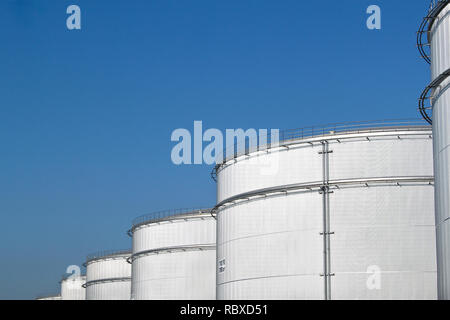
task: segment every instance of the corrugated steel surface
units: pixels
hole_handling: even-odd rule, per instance
[[[215,236],[214,219],[208,214],[199,219],[194,217],[187,219],[183,219],[164,221],[158,223],[148,224],[137,228],[133,233],[133,253],[141,252],[147,250],[169,247],[174,247],[184,245],[194,245],[215,243]]]
[[[399,143],[393,144],[392,138],[381,135],[371,135],[369,142],[364,134],[350,139],[348,134],[341,137],[347,143],[335,143],[332,148],[339,148],[340,152],[330,153],[330,171],[331,179],[368,178],[383,176],[416,176],[432,174],[432,158],[431,139],[425,143],[417,143],[418,138],[423,140],[423,134],[409,135]],[[220,182],[217,187],[218,203],[232,196],[253,190],[297,183],[317,182],[322,180],[322,157],[319,153],[323,147],[317,143],[313,145],[304,142],[303,144],[287,148],[279,148],[280,152],[263,153],[253,157],[239,157],[234,164],[232,160],[217,171]],[[417,150],[415,157],[408,158],[404,156],[404,152],[412,148]],[[427,165],[422,168],[416,166],[418,160]],[[272,168],[276,170],[276,174],[271,174]],[[231,165],[232,169],[228,169]]]
[[[109,255],[103,258],[99,258],[87,262],[86,271],[87,278],[86,291],[86,300],[130,300],[131,292],[131,264],[126,261],[131,256],[131,252],[128,254]]]
[[[86,276],[74,276],[76,277],[71,277],[61,280],[61,300],[85,300],[86,295],[86,291],[83,286],[86,282]]]
[[[289,196],[283,195],[249,202],[229,207],[221,211],[218,215],[218,235],[217,260],[224,262],[224,271],[218,270],[218,299],[323,299],[323,281],[320,275],[323,271],[322,262],[322,239],[319,234],[322,230],[322,208],[320,195],[316,192],[306,192]]]
[[[433,124],[434,146],[434,163],[436,183],[436,192],[435,196],[436,206],[436,215],[439,280],[439,297],[446,300],[450,299],[450,191],[450,90],[448,90],[450,79],[446,79],[435,93],[433,105]],[[437,21],[433,24],[431,38],[432,81],[436,78],[450,67],[450,5],[446,5],[448,6],[441,12]]]
[[[433,210],[433,186],[404,186],[400,187],[380,186],[381,187],[358,188],[336,191],[330,196],[332,205],[331,223],[333,232],[331,256],[332,272],[336,274],[332,279],[332,298],[337,299],[436,299],[436,258]],[[368,279],[367,270],[376,265],[380,271],[381,286],[379,290],[368,290],[366,283]]]
[[[163,253],[139,257],[133,261],[133,299],[140,300],[194,300],[215,299],[215,266],[216,250],[194,251]]]
[[[347,134],[345,138],[332,136],[325,139],[328,143],[327,178],[329,182],[329,233],[330,249],[328,257],[329,265],[324,268],[324,193],[313,190],[284,191],[242,200],[219,209],[217,213],[217,299],[325,299],[324,272],[329,274],[331,299],[436,299],[436,255],[432,176],[432,151],[431,128],[413,133],[404,135],[386,130],[381,134],[363,136]],[[260,166],[268,166],[263,154],[258,155],[260,162],[250,163],[253,154],[221,167],[218,171],[218,200],[222,201],[238,194],[275,186],[322,181],[324,177],[323,146],[319,140],[312,145],[304,143],[272,151],[266,156],[279,162],[279,168],[270,175],[260,174]],[[420,178],[415,182],[401,183],[396,180],[405,177],[429,177],[429,180]],[[354,184],[334,185],[332,181],[355,180]],[[375,277],[380,280],[381,286],[374,289],[370,282]],[[385,178],[391,182],[371,183],[372,178]]]
[[[225,168],[218,173],[218,177],[220,181],[217,186],[218,190],[217,197],[219,202],[234,195],[257,189],[281,185],[322,180],[322,167],[321,158],[318,153],[321,149],[320,145],[313,146],[307,145],[303,145],[289,151],[289,157],[285,157],[287,150],[282,151],[279,153],[270,153],[253,159],[256,161],[243,160],[246,158],[241,157],[236,163],[232,165],[232,169]],[[260,173],[273,162],[278,168],[276,175],[264,175]]]
[[[432,81],[445,71],[450,68],[449,40],[450,34],[450,22],[449,17],[450,7],[448,4],[447,7],[443,9],[439,15],[437,20],[433,25],[431,31],[431,59],[432,63],[431,67]]]
[[[129,279],[127,280],[124,279],[120,280],[111,280],[104,282],[94,284],[90,285],[86,288],[86,300],[130,300],[131,292],[131,280]]]
[[[215,220],[208,212],[207,214],[170,217],[154,222],[144,223],[133,229],[132,286],[132,299],[140,300],[157,299],[215,299],[215,255],[216,225]]]

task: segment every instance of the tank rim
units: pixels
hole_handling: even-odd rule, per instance
[[[166,221],[170,221],[178,219],[187,219],[199,217],[207,216],[211,215],[211,208],[187,208],[183,209],[178,209],[159,211],[139,216],[133,220],[131,229],[127,231],[128,235],[131,237],[136,229],[143,226],[147,225]]]
[[[413,119],[401,119],[355,122],[348,122],[301,128],[297,129],[291,129],[280,131],[279,143],[274,146],[275,148],[284,147],[298,143],[310,143],[307,141],[318,140],[316,142],[332,140],[336,137],[345,135],[368,134],[376,134],[381,132],[392,133],[403,131],[413,131],[417,130],[426,131],[431,131],[433,127],[424,119],[418,117]],[[249,156],[254,153],[272,149],[271,143],[263,144],[259,144],[251,148],[245,148],[247,150],[235,151],[233,156],[225,157],[222,162],[215,165],[211,174],[212,178],[217,182],[217,175],[219,171],[231,161],[243,156]],[[227,154],[225,149],[224,154]]]
[[[85,266],[91,262],[95,261],[102,260],[124,256],[130,255],[132,253],[131,249],[118,249],[116,250],[106,250],[100,251],[87,255],[86,259]]]

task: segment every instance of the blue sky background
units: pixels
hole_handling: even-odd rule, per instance
[[[417,117],[417,98],[429,80],[428,66],[420,57],[415,45],[416,31],[430,0],[346,0],[342,1],[254,0],[132,0],[0,0],[0,210],[1,220],[0,243],[0,299],[31,299],[39,292],[58,291],[58,281],[68,265],[82,263],[89,252],[105,249],[126,248],[132,245],[125,233],[134,217],[153,211],[183,207],[210,206],[215,203],[215,183],[210,179],[210,166],[174,166],[171,161],[171,132],[177,128],[193,129],[193,120],[202,120],[205,128],[292,128],[335,122]],[[69,31],[66,27],[66,8],[71,4],[80,5],[82,12],[82,31]],[[373,3],[382,8],[382,31],[369,31],[366,27],[366,8]]]

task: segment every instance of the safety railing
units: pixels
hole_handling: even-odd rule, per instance
[[[424,119],[429,123],[432,124],[433,99],[436,91],[442,84],[444,81],[450,77],[450,68],[440,75],[424,89],[419,99],[419,110]],[[427,103],[428,100],[428,105]]]
[[[269,195],[274,194],[286,194],[289,192],[304,190],[311,191],[318,191],[323,187],[324,183],[322,180],[313,182],[299,183],[265,188],[251,191],[236,195],[221,201],[212,210],[212,214],[216,214],[223,207],[230,204],[235,204],[240,201],[249,201],[256,197],[261,197],[265,198]],[[330,187],[338,189],[345,186],[361,186],[370,187],[370,185],[381,184],[392,184],[399,186],[409,183],[418,183],[430,185],[434,182],[434,176],[411,176],[409,177],[384,177],[364,178],[360,178],[337,180],[331,180],[327,183]]]
[[[280,133],[280,141],[285,141],[308,138],[310,137],[325,136],[348,132],[356,133],[361,132],[371,132],[386,128],[395,128],[396,127],[404,129],[406,127],[422,126],[426,124],[420,119],[402,119],[398,120],[367,121],[359,122],[349,122],[330,124],[322,126],[310,127],[295,129],[291,129],[285,130]]]
[[[140,216],[136,218],[132,221],[132,229],[128,231],[128,234],[131,235],[133,229],[140,225],[150,222],[155,221],[162,220],[167,218],[172,217],[187,215],[192,215],[205,214],[210,213],[210,208],[183,208],[181,209],[177,209],[160,211],[147,214]]]
[[[87,276],[84,270],[81,274],[77,275],[73,273],[69,274],[67,273],[62,275],[61,278],[60,283],[70,278],[74,279],[74,280],[82,278]]]
[[[248,154],[252,152],[266,150],[278,145],[281,146],[288,141],[317,137],[324,137],[337,134],[352,133],[374,132],[384,130],[388,128],[391,130],[413,130],[419,127],[429,126],[423,119],[389,119],[387,120],[366,121],[354,122],[349,122],[335,123],[319,126],[313,126],[301,128],[283,130],[278,132],[278,139],[274,142],[274,137],[270,136],[264,137],[260,137],[254,145],[250,145],[249,141],[239,143],[230,147],[225,148],[217,163],[216,169],[223,163],[235,158]],[[212,174],[213,180],[216,177],[214,172],[218,170],[213,170]]]
[[[424,17],[419,27],[419,31],[417,33],[417,46],[420,54],[424,59],[427,63],[431,64],[430,45],[430,34],[432,26],[435,21],[446,5],[450,3],[450,0],[432,0],[429,9],[427,16]]]
[[[127,262],[131,264],[138,257],[142,256],[146,256],[154,254],[170,253],[179,252],[198,251],[215,250],[216,248],[216,244],[198,244],[196,245],[190,245],[170,247],[165,247],[147,250],[135,253],[127,259]]]
[[[106,283],[123,282],[127,282],[131,281],[131,277],[119,277],[117,278],[111,278],[99,279],[87,282],[82,285],[83,288],[86,288],[92,285]],[[127,257],[127,263],[128,261],[129,257],[128,259]]]
[[[118,250],[105,250],[94,253],[87,255],[86,262],[86,263],[91,261],[105,258],[114,256],[131,254],[131,250],[129,249],[122,249]]]
[[[431,38],[430,34],[434,23],[438,18],[439,15],[450,2],[450,0],[433,0],[430,5],[429,12],[422,22],[417,33],[417,45],[421,55],[427,63],[431,64],[431,56],[430,52],[431,48]],[[423,91],[419,99],[419,111],[423,118],[430,124],[432,124],[433,96],[435,89],[439,87],[450,75],[450,69],[438,76],[431,84],[429,84]],[[426,104],[428,100],[430,104]],[[426,40],[424,39],[426,35]]]

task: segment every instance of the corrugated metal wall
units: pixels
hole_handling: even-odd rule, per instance
[[[446,79],[435,93],[433,104],[433,124],[434,146],[434,160],[436,184],[436,192],[435,196],[436,202],[437,248],[438,246],[439,290],[439,297],[446,300],[450,299],[450,191],[450,90],[448,90],[450,79]],[[433,25],[431,35],[431,40],[432,80],[436,79],[437,77],[450,68],[450,5],[447,5]]]
[[[86,295],[86,291],[83,286],[86,282],[86,276],[76,276],[61,280],[61,300],[85,300]]]
[[[330,137],[311,145],[305,142],[258,155],[259,162],[252,161],[252,154],[224,165],[218,172],[218,202],[242,193],[270,187],[283,186],[295,183],[324,182],[328,189],[305,189],[286,192],[280,188],[280,192],[241,200],[223,207],[217,213],[217,237],[218,299],[436,299],[436,256],[432,174],[432,150],[431,129],[407,133],[383,132]],[[280,166],[273,174],[261,174],[261,168],[276,160]],[[401,182],[406,176],[411,178],[409,182]],[[326,245],[330,251],[325,255]],[[328,149],[324,149],[325,141]]]
[[[215,299],[215,262],[216,254],[215,250],[195,250],[193,251],[163,252],[158,254],[148,255],[139,257],[133,261],[133,299],[140,300],[194,300]]]
[[[215,299],[215,258],[216,224],[214,219],[209,213],[197,216],[187,216],[183,218],[175,217],[156,222],[150,222],[133,229],[132,286],[132,299],[141,300],[166,299]]]
[[[131,264],[127,262],[127,258],[130,258],[131,252],[128,256],[123,254],[102,258],[87,262],[87,269],[86,300],[130,300],[131,292]]]

